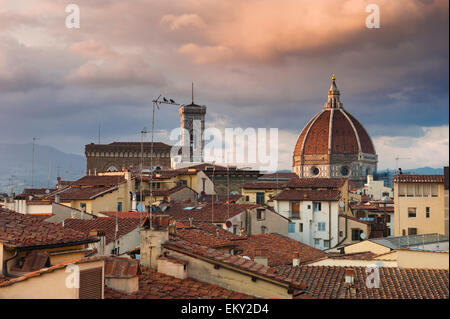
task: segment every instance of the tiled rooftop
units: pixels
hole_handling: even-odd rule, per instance
[[[98,186],[107,187],[116,186],[121,183],[125,181],[125,179],[123,175],[111,175],[93,176],[87,175],[77,180],[72,182],[72,187],[73,185],[80,186]]]
[[[117,186],[107,187],[68,187],[63,189],[59,191],[54,192],[44,197],[45,198],[54,200],[56,195],[59,194],[61,201],[84,200],[89,200],[94,199],[97,197],[117,190]]]
[[[91,230],[101,231],[105,233],[106,243],[107,244],[114,241],[115,235],[116,219],[112,217],[98,217],[98,218],[89,220],[83,219],[68,219],[64,220],[64,227],[67,229],[71,229],[76,231],[81,232],[87,235]],[[117,238],[125,235],[129,233],[138,227],[140,223],[140,218],[119,218],[118,221],[118,229]]]
[[[241,204],[231,203],[229,204],[220,202],[216,202],[213,204],[206,202],[204,203],[171,203],[168,208],[164,213],[169,215],[175,219],[180,221],[187,220],[191,217],[196,221],[202,221],[220,223],[224,223],[228,219],[243,212],[247,209],[255,208],[261,206],[256,204]],[[192,206],[192,210],[188,208]]]
[[[169,250],[173,250],[182,253],[186,253],[201,256],[215,263],[225,264],[233,268],[242,270],[246,272],[250,272],[257,276],[266,277],[284,284],[288,284],[294,288],[301,290],[305,288],[305,285],[300,281],[276,274],[274,269],[244,258],[219,251],[214,249],[188,242],[184,240],[171,240],[163,246]]]
[[[274,200],[278,200],[280,201],[285,200],[289,201],[291,200],[300,201],[304,200],[305,201],[336,201],[340,199],[341,195],[340,191],[336,190],[315,190],[317,191],[312,190],[290,189],[286,189],[274,197]]]
[[[185,185],[178,185],[168,189],[153,189],[152,192],[153,196],[169,196],[177,192],[186,188],[189,188]],[[144,190],[143,192],[143,196],[150,196],[150,190]]]
[[[278,267],[278,274],[303,282],[309,287],[306,290],[308,294],[314,297],[324,299],[338,299],[342,298],[359,299],[427,299],[431,298],[442,299],[449,299],[449,274],[448,270],[423,269],[413,269],[386,267],[379,268],[379,288],[368,288],[366,285],[366,277],[367,279],[366,267],[311,266],[302,266],[298,267],[286,266]],[[355,273],[354,289],[348,289],[345,284],[345,274],[347,269],[353,269]]]
[[[347,179],[341,178],[300,178],[296,179],[293,179],[286,185],[290,188],[339,188],[343,186],[346,180]]]
[[[243,185],[244,190],[245,189],[281,189],[285,187],[287,183],[286,181],[277,181],[279,182],[273,181],[262,181],[260,182],[248,182]]]
[[[105,263],[104,276],[107,278],[131,278],[141,274],[139,260],[126,258],[114,257],[105,257]]]
[[[393,182],[402,183],[444,183],[444,175],[417,175],[403,174],[401,175],[394,175]]]
[[[232,291],[219,286],[198,281],[190,278],[184,279],[180,279],[160,273],[148,268],[142,267],[142,273],[139,277],[139,291],[128,295],[105,287],[105,299],[250,299],[254,297],[245,294]]]
[[[43,221],[41,216],[37,217],[32,215],[26,215],[0,208],[0,242],[12,247],[24,247],[46,245],[54,245],[59,244],[64,245],[88,243],[98,241],[97,238],[90,238],[87,234],[70,229],[65,228],[58,224],[55,224]]]
[[[243,196],[239,195],[218,195],[220,194],[212,195],[208,195],[204,194],[206,195],[200,195],[198,199],[198,202],[207,202],[211,203],[212,201],[217,202],[227,202],[229,199],[230,203],[232,203],[236,202]]]
[[[276,234],[262,234],[258,235],[250,235],[247,239],[236,242],[238,244],[237,249],[239,249],[239,255],[247,256],[253,259],[256,256],[268,257],[268,266],[272,267],[282,265],[292,265],[294,253],[298,253],[301,263],[307,263],[328,257],[326,253],[318,249],[312,247],[290,238]]]

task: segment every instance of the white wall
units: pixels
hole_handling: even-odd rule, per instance
[[[295,222],[295,232],[291,233],[288,233],[288,237],[299,241],[313,247],[320,249],[328,249],[337,245],[339,239],[338,236],[338,215],[339,209],[337,201],[331,202],[321,201],[321,211],[313,212],[313,201],[302,201],[300,204],[300,219],[291,219],[294,224]],[[275,210],[280,214],[290,219],[290,201],[276,201],[275,206]],[[324,247],[324,240],[329,240],[330,234],[330,218],[329,220],[330,208],[329,203],[331,203],[331,238],[330,247]],[[318,222],[325,222],[325,231],[318,231]],[[299,223],[303,223],[303,232],[300,231]],[[315,239],[319,240],[318,244],[315,243]]]

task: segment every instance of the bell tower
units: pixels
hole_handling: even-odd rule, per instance
[[[180,117],[180,126],[182,130],[181,135],[181,144],[190,148],[190,155],[187,157],[183,154],[182,162],[203,162],[204,137],[206,106],[197,105],[194,101],[194,85],[192,82],[192,99],[191,104],[181,106],[179,111]]]

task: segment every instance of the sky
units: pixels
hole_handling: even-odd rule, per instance
[[[151,127],[151,101],[161,94],[181,103],[190,103],[192,81],[195,88],[195,103],[207,106],[206,127],[279,128],[279,169],[290,169],[293,151],[298,134],[310,119],[323,108],[332,73],[335,73],[344,108],[363,124],[372,138],[379,157],[378,169],[395,168],[395,157],[401,157],[401,168],[436,167],[448,166],[449,136],[449,83],[448,0],[324,0],[320,1],[298,0],[133,0],[0,0],[0,143],[30,143],[35,136],[39,144],[52,146],[69,153],[84,154],[84,145],[98,140],[99,125],[102,143],[117,141],[140,141],[140,130]],[[168,132],[179,125],[178,108],[164,105],[155,115],[156,140],[168,141]],[[66,5],[74,3],[80,8],[80,28],[66,28]],[[380,28],[366,28],[366,6],[374,2],[380,9]]]

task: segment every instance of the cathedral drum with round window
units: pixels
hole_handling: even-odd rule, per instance
[[[323,177],[327,178],[338,177],[345,177],[363,185],[368,175],[376,174],[378,158],[372,140],[363,126],[356,118],[343,108],[343,104],[340,100],[340,93],[336,84],[336,79],[333,74],[331,87],[328,91],[328,99],[323,109],[319,112],[308,122],[299,135],[293,154],[293,171],[301,177]]]

